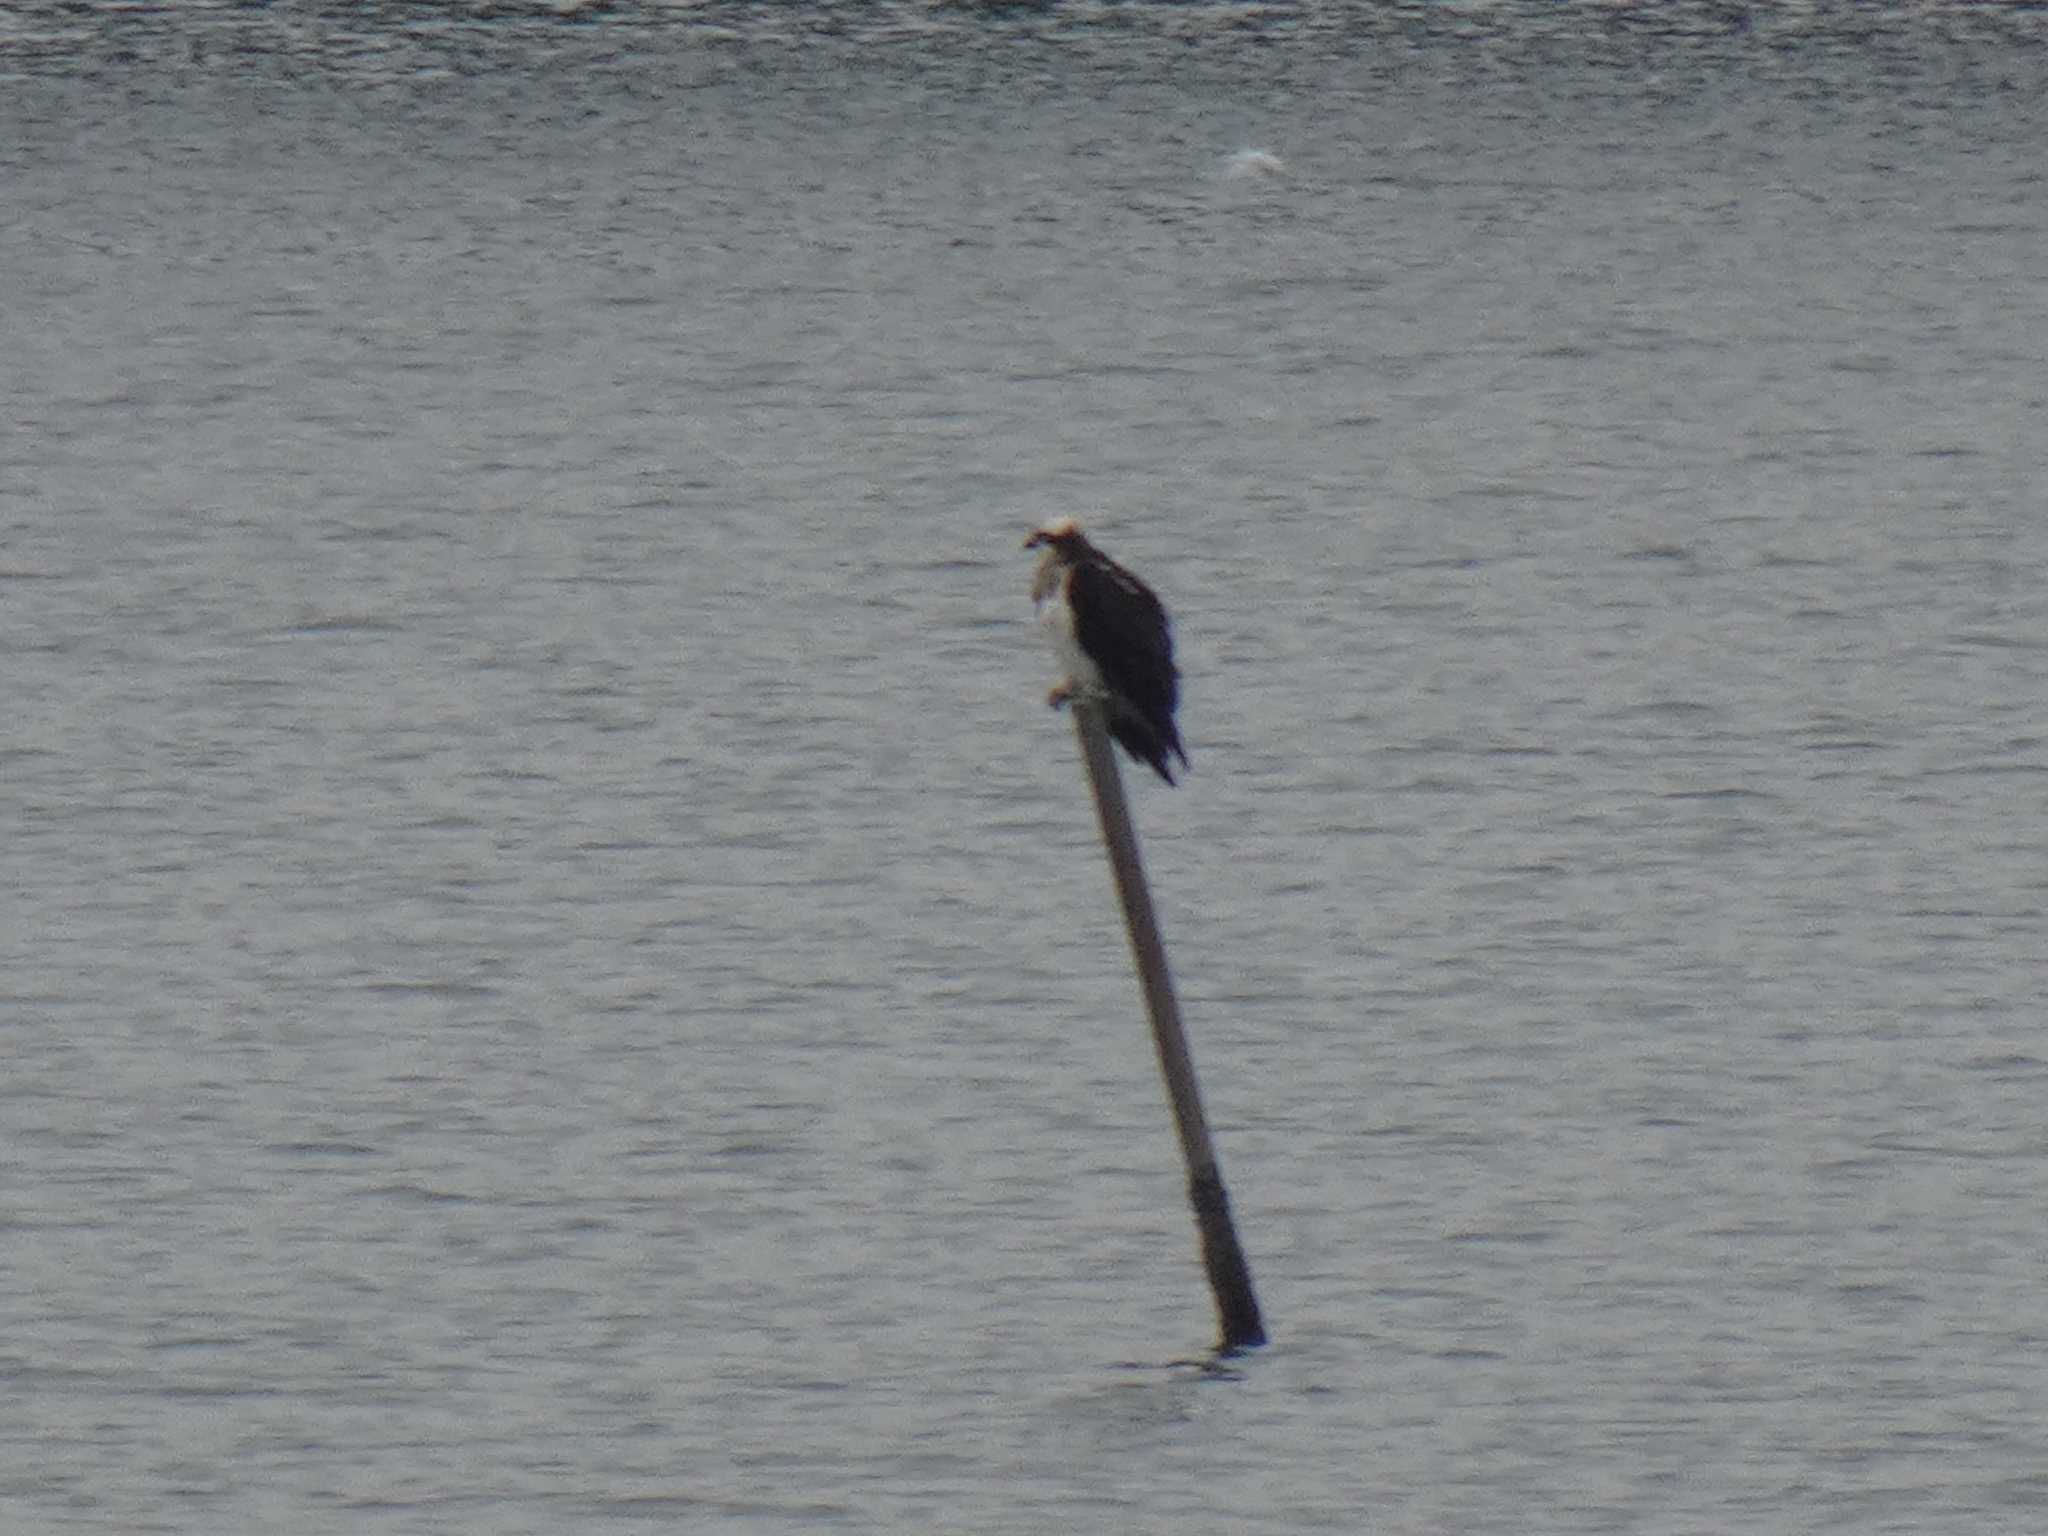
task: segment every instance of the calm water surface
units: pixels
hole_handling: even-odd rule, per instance
[[[0,1524],[11,1530],[242,1531],[1995,1532],[2048,1526],[2043,964],[2047,826],[2048,20],[1978,7],[1169,6],[970,8],[16,8],[0,26],[0,698],[0,1134]],[[1071,512],[1156,583],[1177,615],[1193,773],[1179,792],[1131,781],[1231,1188],[1276,1341],[1219,1373],[1169,1126],[1066,729],[1024,597],[1026,529]]]

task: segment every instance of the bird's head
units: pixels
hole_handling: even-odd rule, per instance
[[[1072,516],[1063,516],[1048,523],[1034,531],[1027,539],[1023,547],[1027,549],[1049,546],[1064,553],[1076,552],[1089,547],[1078,522]]]

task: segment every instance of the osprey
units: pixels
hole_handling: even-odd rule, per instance
[[[1066,677],[1047,696],[1055,709],[1077,694],[1101,702],[1110,734],[1133,758],[1152,767],[1169,785],[1174,783],[1170,759],[1188,760],[1173,718],[1178,700],[1178,675],[1173,659],[1169,622],[1159,599],[1140,579],[1092,546],[1074,519],[1065,516],[1033,532],[1023,547],[1045,549],[1030,589],[1039,619],[1049,632]]]

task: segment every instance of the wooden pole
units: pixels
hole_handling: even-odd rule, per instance
[[[1114,877],[1189,1178],[1189,1198],[1195,1214],[1204,1263],[1218,1309],[1224,1354],[1266,1343],[1266,1337],[1247,1263],[1237,1236],[1201,1102],[1200,1093],[1120,776],[1100,706],[1077,695],[1073,701],[1076,730]]]

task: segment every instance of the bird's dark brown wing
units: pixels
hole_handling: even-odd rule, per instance
[[[1136,576],[1097,552],[1074,564],[1069,591],[1078,643],[1096,663],[1118,707],[1111,712],[1111,731],[1137,758],[1150,764],[1171,784],[1168,754],[1187,760],[1173,717],[1178,703],[1178,673],[1173,659],[1170,623],[1156,595]]]

